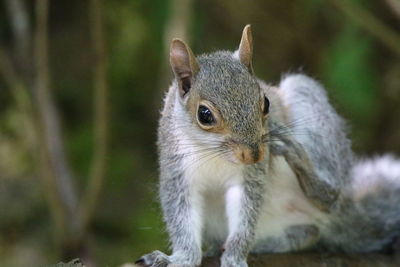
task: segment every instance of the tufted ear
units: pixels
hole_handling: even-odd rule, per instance
[[[192,51],[182,40],[178,39],[173,39],[170,49],[170,63],[173,71],[178,82],[179,90],[180,88],[180,93],[182,97],[191,90],[192,83],[193,79],[199,71],[199,65]]]
[[[248,68],[249,72],[253,74],[252,60],[253,48],[253,42],[251,30],[251,25],[249,24],[247,25],[246,25],[243,31],[241,40],[238,51],[238,54],[240,62],[242,63]]]

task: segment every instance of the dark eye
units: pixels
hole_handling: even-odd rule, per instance
[[[263,111],[264,115],[268,114],[269,113],[269,109],[270,103],[268,98],[266,97],[264,97],[264,107]]]
[[[201,124],[206,125],[206,126],[211,125],[215,123],[215,119],[212,113],[209,108],[205,107],[207,106],[200,105],[198,111],[198,119]]]

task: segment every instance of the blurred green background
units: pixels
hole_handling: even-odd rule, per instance
[[[243,27],[252,23],[254,42],[254,70],[259,77],[271,83],[278,83],[283,73],[302,71],[321,81],[327,88],[332,104],[349,123],[354,149],[363,156],[387,152],[400,153],[400,0],[326,0],[260,0],[242,1],[220,0],[117,0],[109,1],[53,0],[1,0],[0,8],[0,266],[37,266],[80,257],[93,266],[118,266],[154,249],[166,250],[168,245],[157,200],[157,159],[155,143],[157,122],[163,94],[169,85],[172,75],[168,65],[168,46],[172,37],[181,37],[189,43],[196,54],[221,49],[233,50],[237,48]]]

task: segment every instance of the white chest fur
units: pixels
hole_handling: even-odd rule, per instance
[[[242,173],[243,169],[241,165],[232,163],[222,157],[209,155],[209,157],[197,155],[184,158],[183,165],[185,169],[185,176],[191,186],[193,196],[192,200],[197,209],[200,210],[201,225],[203,226],[203,238],[217,240],[223,243],[234,226],[234,221],[238,218],[226,218],[238,216],[238,212],[234,210],[240,208],[240,201],[236,201],[240,196],[240,186],[243,181]],[[264,195],[265,200],[260,212],[258,224],[256,230],[256,241],[264,240],[270,237],[278,237],[282,235],[287,227],[300,224],[313,224],[324,220],[324,215],[306,199],[293,172],[286,162],[283,157],[275,157],[271,165],[271,168],[266,178],[267,182]],[[236,202],[236,205],[226,205],[226,201]]]
[[[227,189],[233,186],[242,184],[242,166],[228,161],[225,157],[216,156],[210,152],[198,153],[193,153],[193,151],[204,151],[204,148],[190,146],[192,151],[187,151],[188,156],[183,159],[183,166],[185,173],[185,177],[188,181],[191,187],[192,199],[192,203],[197,206],[196,209],[201,209],[201,214],[204,236],[217,240],[224,241],[228,234],[228,225],[226,213],[225,196]]]
[[[268,176],[268,182],[265,191],[265,200],[260,215],[256,233],[256,239],[261,240],[271,237],[276,237],[281,236],[286,228],[293,225],[310,224],[319,224],[325,220],[325,214],[311,204],[302,191],[295,175],[283,157],[275,157],[273,161],[270,173]]]

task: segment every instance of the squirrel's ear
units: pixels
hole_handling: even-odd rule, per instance
[[[247,66],[248,70],[252,73],[253,73],[252,61],[253,47],[253,42],[251,30],[251,25],[249,24],[247,25],[246,25],[243,31],[241,40],[238,51],[239,58],[240,62]]]
[[[178,39],[173,39],[170,49],[170,63],[179,85],[181,96],[184,96],[190,89],[192,85],[192,81],[199,71],[199,65],[192,51],[182,40]]]

